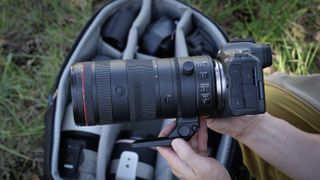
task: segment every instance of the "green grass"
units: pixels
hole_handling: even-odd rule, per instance
[[[42,148],[44,125],[43,121],[45,112],[47,105],[47,97],[52,87],[58,71],[63,60],[80,30],[91,16],[93,9],[90,1],[58,1],[45,0],[39,1],[34,0],[28,1],[18,0],[20,1],[2,0],[0,4],[0,114],[0,179],[7,179],[11,178],[22,179],[28,179],[42,175],[42,160],[43,152]]]
[[[188,0],[188,2],[195,4],[199,9],[203,9],[204,12],[220,24],[227,32],[230,38],[243,37],[252,37],[258,42],[267,43],[271,45],[274,55],[274,65],[270,68],[268,72],[278,71],[296,74],[300,75],[319,72],[320,60],[319,46],[320,42],[320,1],[302,1],[298,0],[284,1],[269,1],[263,0],[259,1],[249,0],[239,1],[235,0],[223,1],[199,0]],[[316,64],[318,62],[318,68]]]
[[[27,0],[0,0],[0,158],[0,179],[26,179],[42,177],[42,161],[43,151],[41,147],[44,127],[43,120],[47,104],[47,99],[61,64],[71,47],[75,39],[100,2],[87,0],[67,0],[63,1],[53,0]],[[295,74],[307,74],[319,72],[320,60],[320,1],[305,1],[294,0],[288,1],[263,0],[259,1],[247,0],[242,1],[232,0],[225,1],[211,0],[187,0],[210,17],[223,27],[231,38],[240,37],[253,37],[256,41],[270,44],[273,50],[274,64],[267,72],[280,71]]]

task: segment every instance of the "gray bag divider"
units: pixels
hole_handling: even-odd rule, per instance
[[[172,0],[155,0],[153,1],[152,2],[152,17],[155,19],[163,15],[165,15],[173,19],[175,19],[179,20],[182,16],[184,12],[188,9],[191,9],[187,5],[182,3],[178,1]]]
[[[104,125],[101,132],[98,150],[98,156],[97,154],[98,159],[97,164],[97,179],[106,179],[106,170],[111,159],[110,158],[113,148],[114,143],[117,138],[117,137],[122,129],[123,128],[121,124],[115,124],[111,125]]]
[[[52,150],[50,162],[50,177],[54,179],[61,179],[58,169],[59,162],[59,151],[62,131],[69,130],[88,132],[100,135],[97,153],[96,175],[96,179],[106,179],[106,170],[108,166],[114,143],[121,130],[125,129],[145,131],[142,127],[147,127],[147,132],[156,135],[160,132],[161,127],[173,121],[172,119],[166,120],[147,121],[129,124],[101,125],[89,127],[80,127],[75,125],[71,103],[70,90],[70,68],[73,63],[84,61],[90,61],[94,56],[104,55],[114,59],[153,59],[158,58],[147,54],[140,53],[138,43],[146,27],[152,20],[164,15],[166,15],[173,19],[177,20],[177,28],[175,34],[175,57],[188,56],[186,40],[186,36],[189,35],[194,28],[200,27],[206,31],[211,36],[214,41],[216,46],[220,47],[227,42],[226,38],[220,29],[211,21],[202,14],[179,1],[173,0],[116,0],[103,7],[90,22],[86,29],[81,35],[75,45],[63,68],[60,79],[57,79],[57,88],[55,92],[54,117],[52,135]],[[140,10],[130,29],[125,50],[122,52],[103,41],[100,35],[101,28],[106,21],[110,17],[121,8],[131,7],[140,8]],[[155,169],[155,179],[170,179],[174,178],[166,161],[158,154]]]
[[[140,38],[144,31],[146,27],[150,22],[151,18],[151,0],[143,0],[143,1],[140,13],[139,14],[133,24],[130,30],[128,38],[127,45],[123,53],[123,59],[133,59],[134,57],[135,51],[136,53],[139,38]]]
[[[130,7],[134,6],[134,8],[139,8],[140,5],[140,11],[133,24],[129,32],[129,34],[127,40],[127,44],[125,49],[124,52],[121,52],[117,49],[108,44],[108,43],[104,42],[100,36],[100,33],[96,34],[100,37],[99,42],[99,49],[98,54],[101,55],[106,55],[112,58],[117,59],[132,59],[136,48],[135,49],[137,42],[138,34],[141,34],[144,30],[145,26],[149,23],[150,15],[151,14],[150,9],[151,4],[150,0],[131,0],[122,5],[124,7]],[[101,26],[97,28],[101,30]],[[101,23],[103,24],[106,20],[105,20]]]
[[[156,58],[156,57],[149,55],[137,52],[135,55],[135,59],[144,59],[146,60],[151,59],[149,60],[154,59]]]
[[[111,58],[120,59],[121,59],[122,55],[122,53],[118,50],[113,47],[102,40],[102,38],[99,38],[99,43],[98,47],[99,49],[98,54],[101,55],[105,55]]]
[[[175,56],[178,57],[184,57],[188,56],[188,52],[187,45],[185,37],[187,35],[191,32],[192,28],[192,11],[190,10],[186,10],[183,15],[177,26],[175,34]]]

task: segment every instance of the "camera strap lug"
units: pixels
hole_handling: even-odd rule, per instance
[[[134,148],[146,147],[165,146],[171,146],[171,142],[176,138],[181,138],[187,141],[189,141],[191,138],[197,131],[199,127],[199,118],[197,117],[188,118],[184,117],[177,118],[176,125],[177,126],[173,130],[168,137],[160,137],[151,139],[147,139],[137,140],[133,143],[130,145]]]

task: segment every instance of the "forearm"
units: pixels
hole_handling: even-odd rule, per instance
[[[250,148],[265,160],[290,177],[294,179],[315,179],[320,177],[320,172],[318,168],[320,165],[320,135],[306,133],[296,128],[284,121],[265,113],[265,116],[259,124],[242,136],[238,136],[238,140]]]

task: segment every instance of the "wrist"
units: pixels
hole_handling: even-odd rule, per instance
[[[271,115],[267,113],[263,113],[265,114],[251,115],[250,115],[239,117],[239,119],[237,122],[236,126],[240,127],[235,129],[238,129],[238,131],[234,131],[234,133],[230,135],[241,142],[244,142],[249,138],[256,135],[262,128],[265,124],[264,123]]]
[[[231,180],[230,174],[229,173],[226,168],[215,159],[208,157],[207,159],[208,164],[204,164],[205,166],[201,169],[204,170],[204,171],[199,174],[204,175],[201,177],[200,175],[199,179],[207,179],[224,180]]]
[[[214,179],[223,180],[231,180],[230,174],[229,173],[225,167],[221,165],[221,167],[219,169],[219,176],[218,176]]]

